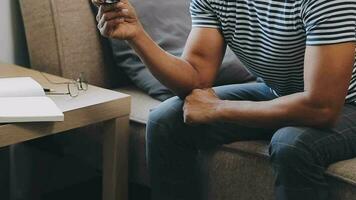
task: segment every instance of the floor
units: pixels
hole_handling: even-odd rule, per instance
[[[76,200],[80,199],[91,200],[101,200],[101,177],[97,177],[90,180],[86,182],[84,182],[80,184],[74,185],[68,188],[66,188],[62,190],[53,192],[48,194],[44,196],[42,200]]]
[[[53,192],[44,196],[42,200],[76,200],[80,199],[91,200],[101,200],[101,177],[96,177],[86,182],[80,183],[82,184],[73,185],[72,187],[64,189],[60,191]],[[129,200],[150,200],[149,195],[150,197],[150,190],[145,187],[135,184],[130,184],[129,196]]]

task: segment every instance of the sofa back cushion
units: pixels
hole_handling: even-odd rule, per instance
[[[84,72],[88,81],[92,84],[104,87],[112,87],[116,82],[123,73],[113,71],[118,69],[111,66],[110,58],[111,52],[104,45],[96,29],[96,22],[90,6],[90,0],[77,0],[73,1],[65,0],[20,0],[21,7],[31,63],[31,67],[38,70],[54,74],[69,78],[76,78],[80,72]]]

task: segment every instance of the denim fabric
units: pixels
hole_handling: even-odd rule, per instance
[[[273,135],[270,146],[270,156],[276,176],[276,194],[278,200],[328,200],[328,185],[324,176],[324,172],[327,166],[335,162],[342,160],[350,159],[356,156],[356,106],[348,104],[346,104],[343,109],[338,121],[333,129],[323,130],[305,127],[287,127],[280,129]]]
[[[336,161],[351,158],[356,155],[356,107],[346,104],[339,121],[333,130],[319,130],[306,127],[287,127],[277,130],[272,130],[244,127],[231,123],[221,122],[207,125],[191,126],[183,123],[183,101],[176,97],[174,97],[162,103],[158,108],[151,111],[147,127],[146,142],[148,164],[151,178],[152,190],[152,200],[190,200],[205,199],[203,185],[204,175],[199,166],[199,155],[201,150],[214,148],[231,142],[245,140],[271,140],[270,150],[271,158],[276,177],[276,195],[278,200],[310,200],[326,200],[328,196],[327,184],[324,177],[324,171],[326,166]],[[250,83],[246,84],[230,85],[213,88],[221,99],[230,100],[266,101],[278,98],[270,88],[265,83]]]

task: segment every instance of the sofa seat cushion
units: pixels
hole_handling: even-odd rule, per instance
[[[253,176],[248,178],[253,173],[264,178],[264,184],[268,182],[272,184],[273,182],[272,170],[268,162],[268,149],[269,141],[241,141],[226,145],[212,152],[207,152],[209,163],[209,171],[210,187],[218,191],[222,188],[228,188],[229,186],[224,184],[240,185],[236,182],[242,182],[251,184],[255,183]],[[145,133],[146,123],[148,119],[149,110],[159,105],[161,101],[157,101],[135,87],[118,88],[117,91],[132,95],[131,116],[131,123],[130,162],[132,167],[130,173],[131,181],[143,184],[148,185],[147,168],[145,164]],[[333,164],[329,166],[326,172],[329,181],[333,188],[332,195],[338,197],[347,195],[356,194],[356,158],[348,160],[342,161]],[[272,196],[271,191],[271,187],[265,185],[260,186],[248,186],[257,190],[264,190]],[[231,192],[226,191],[227,196],[234,196],[233,192],[237,194],[236,187],[231,189]],[[257,199],[260,197],[252,196],[245,199]],[[235,180],[229,180],[234,177]],[[214,196],[219,194],[210,194]],[[245,177],[242,181],[241,177]]]
[[[354,186],[356,186],[356,158],[355,158],[347,160],[341,161],[340,161],[329,166],[326,173],[330,176],[331,176],[341,181],[343,181],[350,184]]]
[[[234,153],[246,153],[260,157],[267,158],[268,160],[269,155],[268,151],[269,141],[242,141],[240,142],[236,142],[231,144],[225,145],[221,148],[221,150]],[[328,167],[326,173],[327,175],[350,184],[356,186],[356,158],[340,161],[333,164]]]
[[[241,142],[237,142],[225,145],[222,148],[222,150],[226,151],[235,152],[240,152],[249,153],[249,154],[264,158],[268,158],[269,156],[268,149],[269,141],[239,141]]]
[[[131,100],[131,113],[130,118],[132,121],[144,124],[147,122],[150,109],[151,109],[159,105],[161,102],[155,99],[154,99],[145,93],[141,90],[133,86],[129,86],[117,89],[116,90],[116,91],[128,94],[132,97]]]

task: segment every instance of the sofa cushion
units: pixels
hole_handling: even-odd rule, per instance
[[[274,184],[274,180],[273,171],[267,157],[255,156],[258,154],[243,151],[234,147],[243,146],[250,149],[257,149],[254,147],[258,146],[266,149],[267,145],[262,145],[252,142],[238,142],[229,147],[225,146],[219,149],[215,149],[204,153],[202,157],[204,158],[201,167],[205,174],[207,174],[206,180],[204,180],[207,184],[208,191],[206,191],[207,196],[206,200],[224,200],[228,199],[255,200],[274,200],[274,192],[273,188]]]
[[[268,149],[269,141],[239,141],[241,142],[237,142],[225,145],[222,148],[222,150],[226,151],[235,152],[235,153],[240,152],[249,153],[249,154],[264,158],[268,158],[269,156]]]
[[[346,161],[340,161],[329,166],[327,171],[326,173],[331,176],[335,178],[348,183],[356,187],[356,158],[352,158],[354,159],[344,160]]]
[[[126,86],[128,87],[124,87],[117,89],[116,90],[116,91],[131,95],[131,113],[130,117],[131,121],[132,121],[144,124],[147,122],[150,109],[151,109],[157,106],[162,102],[155,99],[154,99],[141,90],[133,86]]]

